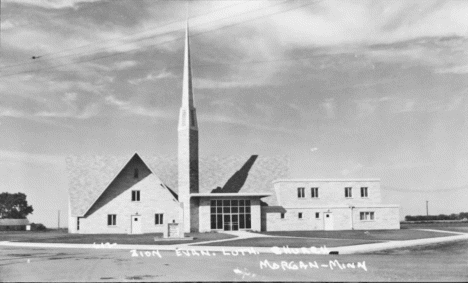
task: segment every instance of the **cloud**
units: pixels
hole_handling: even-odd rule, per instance
[[[4,107],[0,106],[0,117],[17,117],[15,118],[23,117],[25,116],[24,112],[11,108]]]
[[[83,3],[98,2],[103,1],[101,0],[4,0],[4,4],[11,3],[15,3],[23,5],[40,7],[50,9],[56,9],[71,8],[75,7],[79,4]]]
[[[114,95],[110,95],[105,98],[105,100],[108,105],[115,106],[120,110],[122,110],[126,113],[139,116],[154,117],[168,119],[177,119],[177,115],[173,113],[169,113],[168,111],[156,109],[149,109],[144,107],[140,105],[132,104],[131,102],[127,101],[120,100],[113,96]]]
[[[165,70],[164,70],[157,74],[157,75],[153,72],[150,73],[146,76],[142,78],[131,79],[127,81],[129,82],[129,83],[134,85],[138,85],[144,82],[170,78],[176,78],[177,76],[172,73]]]
[[[129,68],[137,65],[139,63],[136,61],[132,60],[128,60],[126,61],[122,61],[114,63],[115,68],[118,70],[128,69]]]
[[[3,21],[1,21],[0,24],[0,30],[5,31],[10,29],[14,27],[14,25],[11,21],[7,20]]]
[[[43,154],[38,154],[16,151],[0,150],[0,162],[7,162],[30,163],[37,163],[44,164],[42,163],[53,164],[58,165],[64,163],[64,159],[62,156]]]
[[[193,83],[194,87],[198,89],[207,89],[230,88],[246,88],[264,86],[266,82],[256,81],[240,80],[224,81],[212,79],[210,79],[194,78]]]

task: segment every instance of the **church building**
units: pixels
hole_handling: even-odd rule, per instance
[[[192,86],[189,33],[187,24],[185,40],[182,101],[179,114],[178,133],[178,155],[144,157],[137,153],[127,157],[107,156],[69,156],[66,161],[69,178],[69,208],[68,233],[126,233],[130,234],[153,233],[166,233],[169,224],[176,223],[186,232],[231,231],[242,230],[263,231],[308,230],[399,229],[399,205],[381,205],[380,181],[376,179],[289,179],[288,158],[284,156],[199,156],[199,130]]]

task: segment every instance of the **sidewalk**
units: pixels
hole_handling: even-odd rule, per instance
[[[218,240],[201,242],[189,244],[169,245],[117,245],[107,248],[103,248],[99,245],[87,244],[73,244],[51,243],[37,243],[15,242],[10,242],[6,241],[0,242],[0,246],[20,247],[43,248],[68,248],[89,249],[112,250],[110,249],[127,250],[154,250],[165,251],[186,250],[228,252],[246,250],[254,251],[257,253],[275,253],[271,247],[234,247],[212,246],[199,246],[199,244],[238,240],[246,238],[261,237],[265,236],[246,232],[240,233],[234,233],[240,238]],[[399,248],[431,244],[448,242],[464,240],[468,240],[468,234],[455,232],[451,232],[459,235],[452,236],[400,241],[392,241],[380,243],[366,244],[340,247],[326,248],[331,252],[337,252],[340,254],[349,254],[373,252],[375,251]],[[440,232],[448,232],[446,231],[436,230]],[[300,250],[299,247],[293,250]],[[308,249],[311,247],[305,247]],[[319,249],[320,247],[315,247]]]

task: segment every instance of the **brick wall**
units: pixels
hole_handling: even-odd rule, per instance
[[[366,205],[380,203],[381,201],[380,182],[378,181],[329,180],[319,181],[312,180],[308,181],[292,181],[283,181],[275,182],[274,186],[278,199],[279,205],[286,207],[307,207],[333,205]],[[311,198],[311,187],[318,187],[319,198]],[[368,187],[368,198],[362,198],[360,192],[360,187]],[[300,187],[305,187],[305,198],[298,198],[298,193],[297,189]],[[352,198],[345,198],[345,187],[352,187]]]
[[[268,207],[264,207],[266,216],[266,231],[296,231],[321,230],[325,230],[325,213],[329,213],[333,220],[332,230],[349,230],[353,228],[357,230],[388,229],[399,229],[399,209],[397,206],[365,207],[359,207],[352,210],[348,207],[330,207],[326,208],[323,207],[319,208],[293,208],[285,209],[285,217],[281,220],[281,212],[270,212]],[[360,221],[360,211],[374,211],[374,221]],[[299,213],[302,213],[302,219],[297,218]],[[351,222],[351,215],[353,215],[353,222]],[[319,218],[316,217],[316,213],[319,213]]]
[[[72,221],[69,222],[69,233],[131,233],[131,216],[136,214],[141,215],[142,227],[142,233],[163,233],[166,224],[174,220],[179,223],[183,223],[180,217],[181,209],[179,203],[168,190],[161,186],[161,182],[140,160],[136,159],[131,161],[119,174],[109,187],[94,204],[91,208],[89,212],[84,218],[80,218],[80,230],[76,232],[76,217],[70,217]],[[117,214],[117,226],[108,226],[107,219],[107,214]],[[155,213],[164,213],[164,225],[155,225]],[[132,195],[131,190],[140,190],[140,202],[134,202],[131,199]],[[134,178],[134,168],[138,168],[139,174],[139,178]]]

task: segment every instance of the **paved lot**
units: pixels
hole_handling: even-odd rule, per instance
[[[133,252],[122,250],[36,249],[5,247],[0,247],[0,281],[240,281],[244,280],[301,281],[468,281],[468,241],[440,244],[429,247],[422,247],[370,254],[348,255],[278,255],[268,254],[236,256],[224,255],[220,252],[204,256],[177,254],[173,251],[160,252],[161,258],[156,254],[132,257]],[[339,263],[365,263],[367,271],[362,268],[351,268],[341,269],[336,265],[331,270],[329,261],[337,259]],[[311,267],[294,270],[294,264],[281,267],[282,260],[289,263],[292,261],[299,266],[299,262],[317,264],[319,268]],[[259,263],[268,260],[270,265],[261,267]],[[279,268],[273,271],[274,263],[278,264]]]

